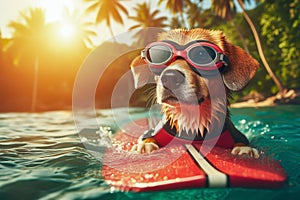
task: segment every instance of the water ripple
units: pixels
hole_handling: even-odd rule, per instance
[[[222,198],[237,199],[248,197],[252,199],[256,197],[267,199],[279,199],[292,197],[300,192],[300,154],[300,124],[300,107],[285,107],[258,109],[232,109],[232,119],[238,129],[245,133],[253,145],[273,156],[280,161],[290,177],[288,187],[276,191],[262,190],[228,189],[215,189],[211,190],[203,189],[169,191],[153,193],[142,193],[138,194],[132,193],[111,192],[101,175],[101,163],[84,146],[74,124],[72,112],[65,111],[49,112],[32,114],[28,113],[0,113],[0,199],[90,199],[193,199],[218,199]],[[121,115],[128,110],[124,109],[114,111],[110,110],[100,110],[96,112],[98,120],[103,129],[114,132],[117,126],[113,122],[113,115],[117,113]],[[103,156],[104,146],[110,146],[106,141],[109,135],[103,139],[104,135],[94,134],[81,136],[86,137],[85,144],[92,148],[99,157]],[[130,113],[136,118],[148,116],[144,109],[131,109]],[[88,119],[90,115],[83,116]]]

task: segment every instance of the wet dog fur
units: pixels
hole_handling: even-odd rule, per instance
[[[135,58],[131,64],[131,69],[133,73],[136,88],[140,88],[150,81],[154,77],[156,84],[156,91],[157,103],[162,104],[162,111],[165,117],[165,121],[169,121],[171,126],[176,129],[179,134],[183,131],[204,135],[205,130],[209,133],[214,127],[221,131],[224,125],[230,131],[235,143],[231,153],[235,155],[241,155],[245,154],[255,158],[259,157],[258,151],[254,148],[248,147],[249,143],[246,137],[239,131],[235,128],[230,119],[230,115],[227,108],[228,104],[228,98],[230,98],[230,91],[238,91],[244,88],[247,84],[254,76],[259,66],[258,62],[243,50],[239,47],[232,44],[221,31],[217,31],[204,29],[197,29],[189,30],[178,29],[159,34],[158,41],[169,40],[176,42],[180,45],[184,45],[195,40],[204,40],[212,42],[221,48],[229,60],[229,65],[224,67],[219,76],[207,77],[203,77],[191,70],[187,62],[183,59],[178,59],[172,63],[158,76],[154,76],[150,70],[146,62],[139,56]],[[147,138],[133,147],[134,150],[140,153],[149,153],[159,148],[154,138]],[[175,88],[170,88],[166,87],[166,74],[172,72],[178,73],[185,80]]]

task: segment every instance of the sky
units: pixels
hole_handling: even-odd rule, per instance
[[[6,26],[12,21],[20,20],[20,12],[23,12],[30,7],[40,7],[44,9],[46,13],[46,18],[47,22],[58,21],[62,20],[62,15],[66,6],[70,12],[72,12],[77,10],[84,11],[87,5],[86,4],[82,4],[82,0],[0,0],[0,28],[2,35],[2,37],[7,38],[11,37],[12,30]],[[105,24],[100,25],[96,28],[99,34],[96,43],[100,43],[102,41],[111,39],[109,31]],[[116,35],[122,33],[134,23],[130,20],[125,20],[125,26],[115,25],[117,23],[114,23],[113,31]],[[142,1],[140,0],[133,0],[131,1],[124,1],[123,5],[125,5],[128,9],[133,7],[135,3]],[[148,0],[152,9],[155,9],[156,3],[158,1]],[[205,0],[204,5],[206,8],[210,6],[210,0]],[[92,22],[95,20],[95,16],[91,15],[87,19]],[[133,12],[129,10],[130,14]],[[164,8],[161,9],[163,12]],[[101,29],[101,33],[99,32]]]
[[[36,7],[43,8],[46,13],[46,18],[47,22],[61,21],[63,17],[62,16],[65,10],[66,6],[70,12],[81,10],[80,12],[84,11],[87,5],[82,3],[82,0],[0,0],[0,28],[3,38],[7,38],[11,37],[12,31],[7,25],[12,21],[16,21],[20,20],[20,13],[26,11],[30,7]],[[98,36],[95,43],[101,43],[101,41],[108,40],[112,38],[107,28],[104,23],[97,26],[96,31],[98,30]],[[130,20],[125,20],[125,26],[117,25],[119,24],[114,23],[113,31],[116,35],[124,32],[129,27],[134,23]],[[142,2],[139,0],[135,0],[133,1],[129,1],[122,3],[129,9],[135,2]],[[89,21],[93,22],[96,16],[92,15],[85,18]],[[154,9],[154,5],[156,1],[148,1],[152,3],[151,8]],[[128,6],[123,3],[127,2]]]

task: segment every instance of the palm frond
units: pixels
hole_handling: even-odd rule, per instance
[[[116,22],[123,25],[123,23],[124,25],[123,20],[120,14],[116,9],[117,8],[113,8],[111,11],[112,17]]]
[[[129,30],[133,30],[139,28],[141,28],[141,25],[137,24],[138,25],[134,25],[130,27],[129,26]]]
[[[118,3],[117,6],[127,17],[129,13],[128,12],[128,11],[122,4]]]
[[[100,7],[99,3],[95,2],[93,4],[89,5],[85,11],[87,13],[92,13],[98,10]]]

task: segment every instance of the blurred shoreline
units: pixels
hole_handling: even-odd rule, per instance
[[[300,90],[297,91],[292,89],[288,90],[285,94],[281,95],[279,93],[275,95],[266,98],[262,97],[258,97],[259,94],[255,93],[254,95],[249,94],[249,98],[244,98],[244,101],[236,102],[231,104],[230,107],[233,108],[240,108],[255,107],[259,108],[260,107],[268,107],[272,106],[289,105],[300,105]]]

